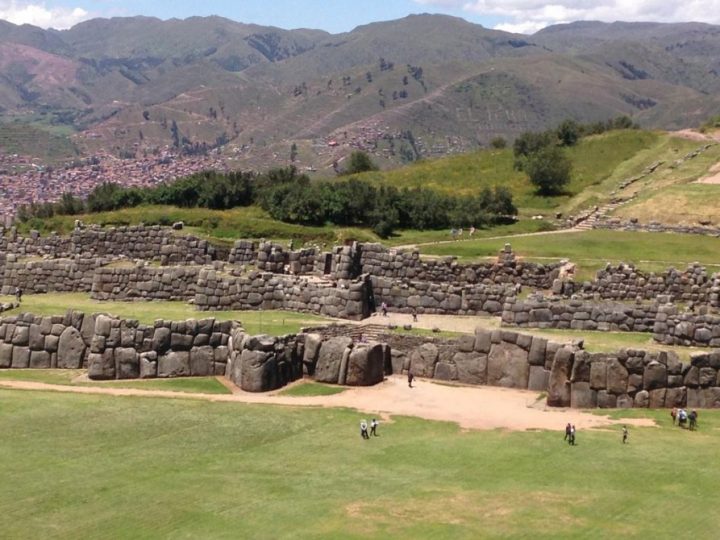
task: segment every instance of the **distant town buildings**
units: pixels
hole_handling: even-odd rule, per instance
[[[0,222],[4,222],[16,214],[18,207],[34,203],[55,202],[66,192],[84,198],[97,186],[105,182],[111,182],[128,187],[138,187],[151,186],[205,170],[226,170],[227,166],[221,156],[216,154],[189,156],[178,155],[171,152],[164,152],[157,155],[136,159],[119,159],[111,155],[100,154],[60,168],[38,166],[29,157],[16,154],[0,154]]]

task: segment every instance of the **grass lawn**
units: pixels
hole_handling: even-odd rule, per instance
[[[358,413],[344,409],[294,408],[197,401],[76,395],[0,390],[0,428],[4,442],[0,447],[0,529],[6,538],[419,538],[608,538],[645,536],[659,538],[716,538],[720,521],[715,494],[720,477],[716,463],[720,412],[700,412],[700,431],[692,433],[670,426],[666,411],[636,411],[612,413],[653,416],[664,424],[660,428],[631,428],[629,445],[621,445],[619,428],[579,432],[576,448],[562,442],[562,425],[554,432],[463,432],[456,425],[401,417],[382,424],[381,437],[362,442],[357,431]]]
[[[89,313],[106,313],[130,319],[136,319],[145,324],[151,324],[157,319],[176,320],[199,319],[214,317],[220,320],[239,320],[247,332],[253,334],[262,334],[281,335],[298,332],[302,327],[321,324],[329,320],[315,315],[283,311],[218,311],[204,312],[195,310],[192,305],[181,302],[168,301],[134,302],[94,301],[86,293],[47,293],[49,294],[23,295],[21,307],[4,313],[5,316],[27,311],[36,315],[63,315],[69,308]],[[5,297],[8,302],[12,297]]]
[[[294,385],[280,392],[279,395],[299,397],[312,396],[324,396],[338,394],[344,392],[347,388],[339,386],[334,386],[308,381],[304,381]]]
[[[567,259],[577,264],[583,278],[588,280],[597,269],[604,267],[607,262],[635,263],[638,268],[650,271],[661,271],[671,266],[683,270],[688,264],[696,261],[709,266],[713,272],[720,264],[720,238],[696,235],[593,230],[587,231],[493,240],[468,240],[422,247],[421,254],[443,256],[454,255],[465,261],[497,255],[507,241],[511,244],[514,251],[524,259],[541,261]]]
[[[36,382],[51,384],[82,386],[126,388],[212,394],[227,394],[232,393],[214,377],[203,377],[116,381],[91,381],[73,382],[77,377],[86,373],[86,370],[61,369],[1,369],[0,374],[0,379]]]

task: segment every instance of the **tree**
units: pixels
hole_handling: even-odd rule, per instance
[[[561,193],[564,186],[569,184],[572,166],[570,161],[565,155],[560,148],[553,146],[547,146],[531,154],[524,160],[523,169],[528,175],[532,184],[537,186],[539,193],[543,195],[555,195]]]
[[[290,161],[294,163],[297,157],[298,151],[298,149],[296,143],[292,143],[290,153]]]
[[[377,170],[378,168],[372,161],[368,154],[362,151],[353,151],[350,156],[348,165],[345,171],[345,174],[354,174],[369,171]]]
[[[507,144],[507,143],[506,139],[500,136],[493,138],[490,143],[491,147],[495,149],[502,149],[506,148]]]
[[[571,119],[567,119],[560,124],[557,129],[557,136],[559,143],[563,146],[574,146],[581,136],[581,127],[578,123]]]

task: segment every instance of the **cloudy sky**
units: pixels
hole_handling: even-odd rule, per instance
[[[18,24],[28,23],[47,28],[63,29],[93,17],[145,15],[166,19],[172,17],[183,18],[195,15],[219,15],[239,21],[290,28],[304,27],[325,29],[331,32],[347,31],[358,25],[380,20],[396,19],[411,13],[429,12],[455,15],[487,27],[523,33],[532,33],[548,25],[579,20],[624,21],[652,21],[667,22],[696,21],[720,24],[720,0],[564,0],[557,0],[551,3],[540,0],[208,0],[201,2],[189,0],[0,0],[0,18]]]

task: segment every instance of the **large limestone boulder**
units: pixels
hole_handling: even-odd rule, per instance
[[[687,395],[687,389],[684,387],[676,387],[674,388],[667,388],[665,396],[665,406],[670,408],[675,407],[683,407],[686,405]]]
[[[459,352],[454,355],[453,359],[457,372],[457,381],[467,384],[472,384],[483,385],[487,383],[487,354],[476,352]]]
[[[158,377],[162,378],[179,377],[190,376],[190,355],[188,351],[172,351],[159,357],[158,362]]]
[[[171,330],[166,327],[159,327],[154,329],[154,332],[152,342],[152,349],[160,354],[166,353],[165,352],[170,349],[171,337]]]
[[[536,336],[532,338],[532,340],[528,355],[528,363],[533,366],[544,366],[545,362],[545,357],[547,346],[547,340]]]
[[[57,367],[60,369],[77,369],[82,367],[86,346],[79,331],[73,327],[69,326],[61,333],[58,345],[58,356]]]
[[[667,385],[667,369],[665,365],[653,360],[654,361],[649,362],[645,368],[643,375],[643,390],[652,390],[660,388],[665,388]]]
[[[415,376],[422,377],[434,377],[435,365],[439,358],[439,352],[436,345],[430,343],[426,343],[413,350],[410,354],[410,370]]]
[[[366,346],[354,347],[349,355],[348,360],[345,380],[345,384],[351,386],[370,386],[382,382],[384,378],[384,368],[385,358],[384,349],[381,344],[374,344]]]
[[[134,379],[139,377],[140,373],[140,366],[137,351],[133,348],[125,347],[115,349],[115,357],[117,373],[116,375],[118,379]]]
[[[12,344],[8,343],[0,343],[0,368],[10,368],[12,363],[12,352],[13,348]]]
[[[29,367],[36,369],[47,369],[51,367],[51,358],[50,354],[46,351],[35,350],[31,350],[30,354]]]
[[[345,337],[335,337],[324,342],[321,346],[315,368],[314,379],[320,382],[338,384],[342,360],[346,350],[352,346],[352,339]]]
[[[206,376],[213,373],[214,351],[212,347],[208,346],[202,346],[198,347],[193,347],[190,351],[190,374],[193,376]]]
[[[564,347],[557,350],[552,365],[548,387],[547,405],[551,406],[566,407],[571,405],[571,390],[569,382],[569,378],[572,366],[574,354],[571,349]]]
[[[457,380],[457,368],[454,363],[439,361],[435,367],[434,379],[448,381]]]
[[[622,365],[618,359],[612,358],[607,363],[607,391],[613,394],[620,395],[627,393],[628,381],[628,370]]]
[[[278,372],[276,354],[269,352],[244,349],[242,352],[239,360],[241,364],[240,373],[241,371],[240,385],[243,390],[251,392],[264,392],[277,388]]]
[[[502,342],[493,345],[488,356],[488,376],[487,374],[488,385],[505,387],[510,388],[519,388],[526,389],[528,386],[529,370],[529,365],[527,361],[527,352],[513,343]]]
[[[22,369],[30,367],[30,349],[26,347],[13,347],[13,352],[12,367]]]
[[[474,351],[482,353],[489,353],[492,343],[492,332],[478,327],[475,331],[475,336]]]
[[[645,390],[641,390],[635,395],[634,402],[634,406],[637,408],[647,408],[649,404],[649,398],[650,400],[649,392]]]
[[[606,389],[607,383],[607,366],[604,359],[597,359],[592,362],[590,368],[590,387],[595,390],[602,390]]]
[[[597,407],[597,391],[592,389],[590,383],[584,382],[577,382],[571,384],[571,407],[574,408],[586,408],[585,409]]]
[[[115,366],[114,349],[108,349],[101,353],[91,353],[88,357],[88,375],[90,379],[101,380],[114,379],[116,371]]]
[[[547,391],[550,374],[550,371],[545,369],[544,366],[535,365],[531,365],[529,369],[528,390],[539,391]]]
[[[591,367],[593,363],[589,353],[581,350],[575,353],[570,376],[570,382],[590,382]]]
[[[660,388],[649,391],[648,408],[664,408],[665,406],[667,388]]]

